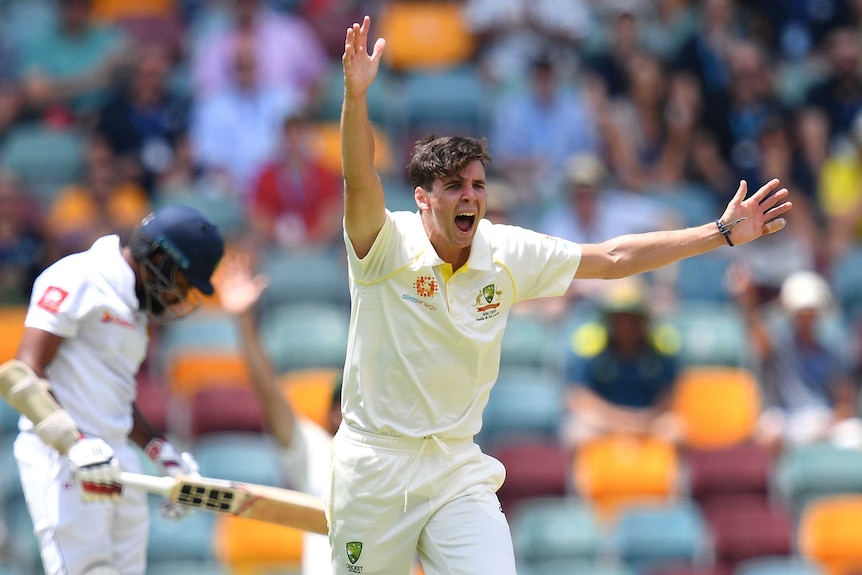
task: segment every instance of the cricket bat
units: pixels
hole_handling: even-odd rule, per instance
[[[124,485],[164,496],[174,503],[213,512],[229,514],[296,528],[302,530],[322,534],[329,533],[322,498],[289,489],[212,478],[187,476],[163,477],[121,471],[120,480]]]

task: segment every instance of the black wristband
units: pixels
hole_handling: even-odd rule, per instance
[[[720,219],[716,219],[715,223],[719,231],[723,236],[729,246],[733,247],[734,245],[730,237],[731,230],[722,223]]]

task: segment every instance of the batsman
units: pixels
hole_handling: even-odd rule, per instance
[[[141,463],[133,444],[140,445],[164,475],[196,475],[197,465],[190,453],[181,453],[150,424],[135,407],[136,375],[148,349],[148,323],[176,320],[189,315],[200,303],[199,293],[213,294],[210,278],[224,252],[223,241],[215,225],[195,209],[173,205],[146,217],[124,245],[116,234],[98,238],[88,250],[64,257],[44,270],[34,284],[17,357],[0,366],[0,393],[8,403],[22,414],[13,450],[46,575],[141,575],[145,574],[149,518],[146,492],[120,487],[120,471],[142,472]],[[161,510],[166,517],[181,518],[191,508],[165,503]]]

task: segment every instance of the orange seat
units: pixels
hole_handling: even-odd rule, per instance
[[[590,440],[579,447],[575,455],[573,474],[576,490],[582,498],[593,503],[600,515],[607,519],[623,506],[640,501],[667,501],[677,493],[680,473],[680,465],[676,448],[671,442],[652,437],[633,437],[621,435],[613,435]]]
[[[387,45],[384,57],[389,66],[398,70],[413,70],[427,68],[450,67],[466,62],[474,55],[476,48],[475,39],[464,20],[461,3],[451,2],[428,2],[402,0],[387,3],[383,9],[378,20],[379,36],[387,39]]]
[[[175,0],[137,0],[133,2],[126,0],[94,0],[91,9],[91,17],[96,20],[107,21],[115,21],[122,18],[131,17],[169,17],[174,15],[177,9]]]
[[[0,308],[0,364],[12,359],[16,356],[18,348],[24,329],[24,321],[27,311],[27,306],[4,306]]]
[[[799,522],[797,537],[798,548],[803,556],[818,564],[830,575],[849,575],[862,572],[862,495],[855,494],[823,497],[813,500],[803,509]]]
[[[205,350],[194,350],[188,349],[176,354],[171,358],[166,370],[166,378],[172,396],[190,398],[200,390],[212,386],[221,386],[244,387],[248,385],[248,368],[239,352],[216,352]]]
[[[692,448],[717,448],[731,446],[750,438],[755,428],[760,410],[760,398],[758,384],[753,374],[745,368],[714,366],[698,366],[688,368],[681,373],[675,387],[672,408],[680,420],[683,443]]]
[[[341,160],[341,151],[340,128],[338,122],[320,122],[315,124],[312,132],[311,145],[313,151],[322,165],[333,172],[340,173],[342,169]],[[375,144],[375,168],[380,172],[389,172],[394,168],[393,150],[386,133],[374,127],[373,132]]]
[[[334,388],[334,384],[341,370],[337,368],[313,368],[289,371],[280,377],[280,382],[283,392],[295,411],[313,421],[325,429],[329,427],[329,415]]]
[[[219,515],[214,530],[214,546],[217,558],[235,574],[269,573],[298,570],[301,564],[303,531],[293,528],[239,517]]]

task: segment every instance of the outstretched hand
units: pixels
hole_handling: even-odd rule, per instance
[[[254,306],[269,283],[268,278],[263,275],[253,276],[250,258],[246,254],[234,253],[228,253],[221,263],[217,272],[213,279],[218,296],[222,306],[227,312],[238,315],[247,311]]]
[[[773,179],[761,187],[750,197],[746,198],[748,190],[747,182],[742,180],[735,195],[728,205],[720,220],[725,226],[729,226],[738,221],[731,229],[730,238],[734,245],[741,245],[752,241],[762,236],[774,233],[782,229],[787,221],[781,216],[792,208],[792,202],[785,201],[789,194],[786,188],[779,188],[781,182],[777,179]]]
[[[365,91],[370,86],[377,74],[381,58],[385,45],[385,41],[382,37],[375,41],[371,55],[368,51],[368,39],[371,22],[370,17],[365,16],[361,25],[357,22],[347,29],[345,44],[345,49],[342,59],[345,82],[345,90],[349,93],[357,94]]]

